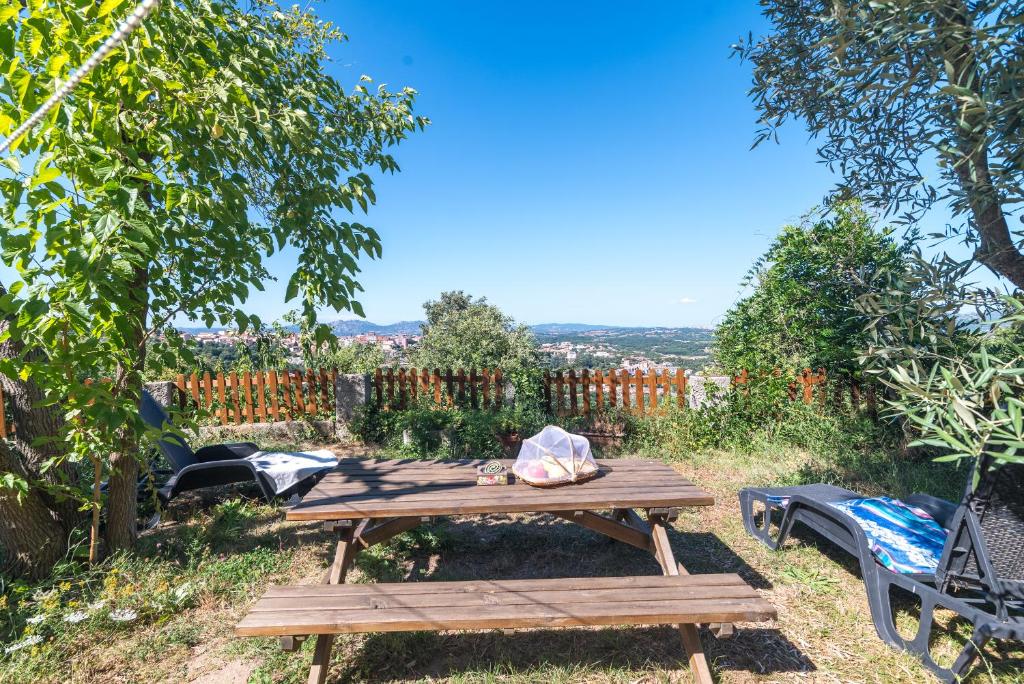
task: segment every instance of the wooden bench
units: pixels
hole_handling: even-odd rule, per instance
[[[757,622],[776,618],[776,609],[736,574],[707,574],[556,579],[280,586],[270,588],[236,627],[238,636],[296,636],[368,632],[563,627],[605,625],[674,624]]]

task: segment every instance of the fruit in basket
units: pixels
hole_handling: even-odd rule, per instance
[[[533,462],[529,463],[522,473],[525,478],[536,481],[542,481],[548,479],[548,474],[543,464],[537,460]]]

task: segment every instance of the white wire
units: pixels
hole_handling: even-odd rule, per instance
[[[142,0],[133,12],[120,24],[112,35],[75,71],[70,75],[68,80],[59,87],[27,120],[17,127],[7,140],[0,145],[0,153],[6,152],[10,146],[35,125],[62,100],[75,89],[79,83],[145,19],[161,0]]]

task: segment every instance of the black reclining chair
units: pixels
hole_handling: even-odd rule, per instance
[[[254,464],[244,458],[258,452],[260,447],[250,442],[220,444],[203,447],[194,452],[178,434],[165,431],[157,444],[160,451],[172,467],[173,473],[168,482],[157,491],[164,505],[181,492],[215,486],[243,482],[255,482],[269,503],[276,497],[272,482],[258,471]],[[150,427],[162,430],[172,424],[167,414],[148,392],[144,391],[139,414]]]
[[[873,553],[867,535],[856,519],[830,504],[865,497],[853,491],[822,484],[776,488],[746,488],[739,493],[741,510],[746,530],[770,548],[779,550],[797,522],[803,524],[858,559],[877,633],[886,643],[913,653],[944,681],[953,682],[964,676],[981,649],[990,639],[1024,641],[1024,464],[1005,464],[997,467],[987,456],[978,465],[979,483],[975,488],[970,480],[960,505],[918,493],[906,499],[905,503],[925,510],[948,532],[938,565],[931,573],[901,574],[881,565]],[[950,668],[939,666],[930,655],[929,643],[935,607],[950,609],[973,624],[973,635]],[[913,639],[904,639],[895,627],[891,591],[893,585],[918,596],[921,602],[920,626]],[[755,502],[763,506],[763,515],[755,511]],[[778,523],[778,533],[772,534],[772,522]]]

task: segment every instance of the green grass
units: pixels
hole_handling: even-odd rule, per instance
[[[135,554],[118,556],[91,570],[67,563],[47,582],[3,584],[0,638],[4,647],[38,636],[40,643],[0,656],[0,682],[55,682],[190,681],[209,674],[224,681],[305,682],[314,643],[309,639],[299,653],[282,653],[273,639],[236,639],[231,630],[253,599],[270,583],[318,583],[332,553],[332,538],[317,525],[284,523],[280,510],[228,490],[177,500],[160,526],[144,535]],[[661,457],[716,496],[717,506],[684,512],[669,534],[677,557],[693,572],[738,572],[780,610],[777,624],[741,625],[731,640],[716,640],[704,633],[705,648],[723,682],[773,682],[783,680],[910,682],[934,681],[914,659],[887,647],[875,636],[855,561],[808,534],[797,535],[782,552],[771,552],[744,533],[735,496],[741,487],[753,484],[829,481],[870,493],[924,491],[956,498],[964,476],[952,467],[914,459],[883,448],[860,432],[840,430],[840,424],[810,424],[785,437],[777,433],[750,439],[745,448],[688,450],[679,444],[633,444],[640,455]],[[574,682],[689,682],[688,668],[673,628],[624,628],[353,635],[338,638],[329,681],[491,683]],[[650,574],[660,571],[648,553],[613,542],[564,521],[541,515],[456,518],[424,525],[359,555],[348,581],[359,582]],[[1024,650],[1004,647],[978,669],[973,681],[1020,682]],[[956,652],[965,625],[955,623],[935,641],[935,652],[947,658]],[[134,610],[135,618],[121,623],[110,620],[110,610]],[[88,613],[83,621],[69,624],[64,618],[78,610]],[[900,624],[909,630],[913,614],[901,613]]]

